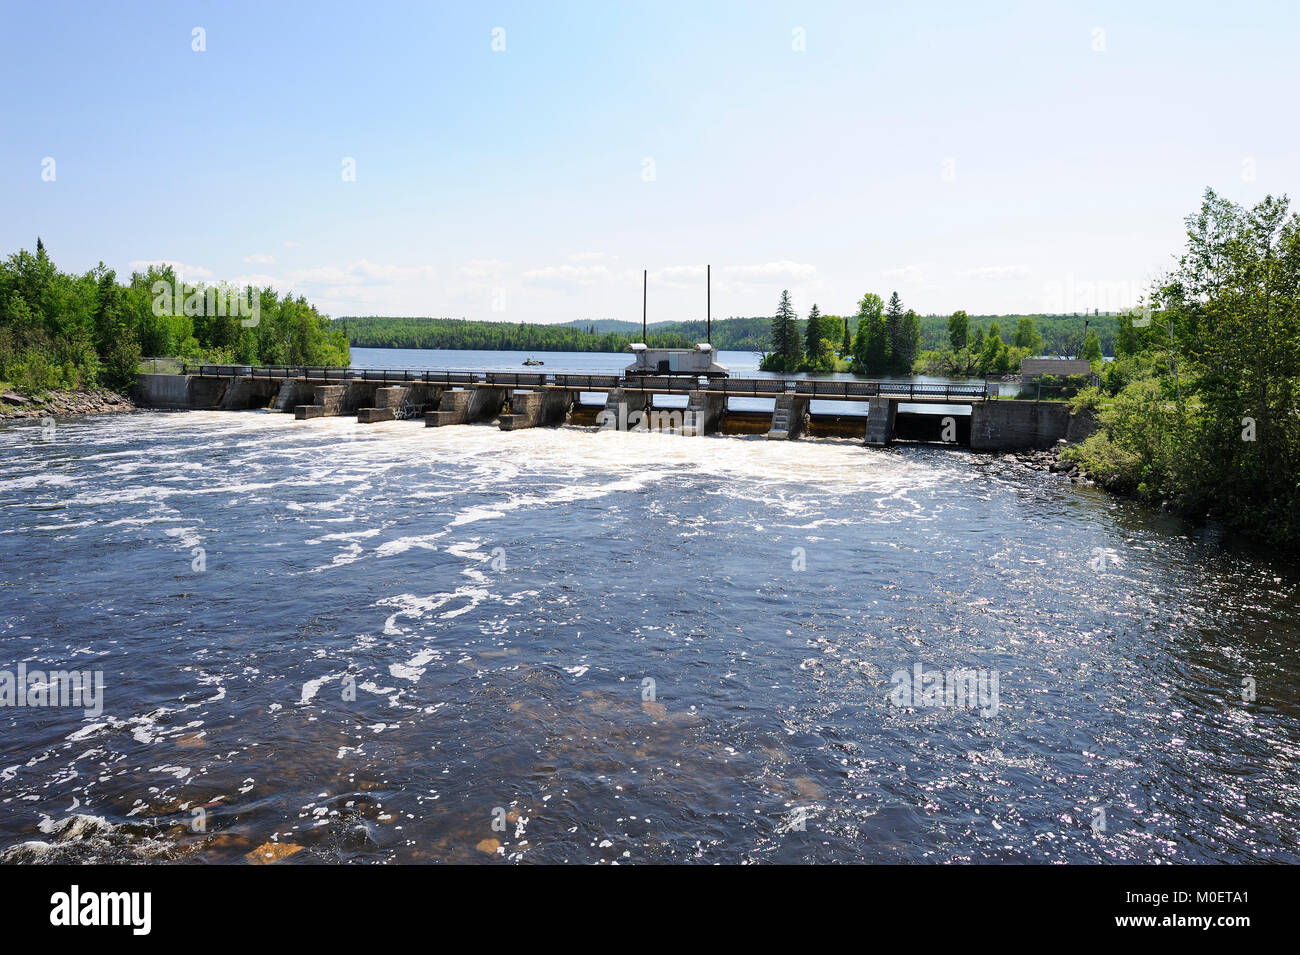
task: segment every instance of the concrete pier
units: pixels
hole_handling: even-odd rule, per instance
[[[442,391],[438,410],[426,412],[425,421],[427,427],[433,427],[489,421],[498,416],[509,395],[508,388],[488,387],[474,387],[463,389]]]
[[[312,386],[306,380],[294,378],[286,378],[281,385],[279,392],[272,407],[276,412],[293,413],[297,406],[311,403],[314,397]]]
[[[560,389],[550,389],[543,391],[516,391],[510,396],[509,411],[500,413],[499,428],[504,431],[564,424],[571,408],[578,397],[578,393]]]
[[[324,408],[323,412],[309,413],[304,417],[355,415],[360,407],[373,407],[375,393],[378,387],[378,383],[359,380],[355,380],[342,384],[321,384],[312,386],[314,398],[312,405]],[[299,409],[295,408],[296,417]]]
[[[808,418],[809,408],[809,398],[794,395],[784,394],[776,397],[770,428],[766,434],[767,440],[793,440],[803,433]]]
[[[690,433],[694,436],[713,434],[717,432],[726,409],[726,395],[697,389],[689,392],[687,410],[689,419],[693,424],[693,429]]]
[[[375,388],[374,406],[361,408],[357,411],[359,423],[372,423],[403,418],[425,416],[429,405],[438,405],[443,388],[437,386],[420,383],[407,385],[387,386]]]
[[[602,420],[619,422],[621,427],[634,411],[644,412],[649,404],[649,396],[647,392],[631,390],[620,388],[611,388],[607,393],[606,402],[602,413],[597,415],[598,423]],[[621,410],[620,406],[624,406],[626,410]]]
[[[300,405],[295,408],[295,416],[300,419],[327,416],[339,416],[356,414],[360,407],[373,407],[375,391],[379,388],[377,383],[360,380],[356,380],[341,384],[324,384],[312,385],[314,399],[311,405]],[[303,410],[318,406],[322,411],[311,411]]]
[[[346,385],[315,385],[313,389],[313,400],[310,406],[322,409],[319,413],[311,413],[309,417],[326,416],[335,416],[341,413],[339,409],[342,403],[342,398]]]
[[[887,397],[870,397],[868,404],[868,415],[865,427],[865,444],[872,446],[888,446],[893,438],[897,403]]]

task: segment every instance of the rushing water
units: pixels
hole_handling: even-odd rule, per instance
[[[1225,544],[1211,533],[1012,462],[934,446],[871,450],[856,442],[671,437],[558,428],[505,433],[487,425],[437,429],[251,412],[149,413],[0,428],[0,668],[102,670],[103,714],[72,708],[0,708],[0,848],[40,840],[7,858],[237,861],[268,840],[303,848],[286,861],[1099,861],[1298,861],[1297,566]],[[891,675],[917,665],[998,675],[996,708],[893,704]],[[1244,678],[1256,680],[1258,699],[1242,702]]]

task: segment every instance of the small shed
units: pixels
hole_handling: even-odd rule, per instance
[[[697,344],[693,349],[676,349],[650,348],[642,343],[635,343],[628,346],[634,357],[634,362],[625,369],[625,374],[630,376],[667,375],[728,377],[728,369],[715,362],[716,355],[711,345],[706,343]]]
[[[1021,361],[1020,372],[1022,379],[1037,377],[1045,375],[1062,377],[1071,376],[1092,376],[1092,368],[1090,362],[1085,359],[1042,358],[1026,358]]]

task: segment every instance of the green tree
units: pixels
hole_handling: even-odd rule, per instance
[[[863,369],[867,367],[873,325],[877,320],[881,320],[884,305],[882,299],[874,293],[866,293],[858,303],[856,333],[852,347],[853,362],[856,369]],[[880,367],[877,372],[884,369]]]
[[[1032,318],[1026,316],[1019,319],[1012,343],[1015,347],[1025,349],[1028,354],[1033,355],[1041,354],[1043,346],[1043,339],[1036,329]]]
[[[897,371],[897,363],[894,357],[896,354],[903,335],[903,321],[905,312],[897,292],[893,292],[885,309],[885,316],[887,344],[891,369]]]
[[[1103,360],[1103,354],[1100,339],[1095,331],[1089,329],[1083,346],[1082,357],[1095,365]]]
[[[1002,338],[999,324],[995,321],[991,324],[987,334],[983,336],[982,344],[978,353],[977,368],[981,374],[992,374],[1002,372],[1006,370],[1008,360],[1006,356],[1007,346]]]
[[[791,303],[788,290],[783,290],[777,311],[772,321],[772,350],[759,365],[762,370],[788,373],[798,370],[803,360],[803,346],[798,325],[797,316]]]
[[[970,318],[964,310],[958,310],[951,315],[948,320],[948,335],[950,347],[955,351],[966,347],[969,339],[970,325]]]
[[[1115,400],[1100,414],[1101,429],[1069,452],[1100,483],[1205,516],[1292,550],[1300,539],[1300,300],[1300,216],[1290,213],[1288,198],[1267,196],[1248,210],[1207,190],[1198,212],[1186,218],[1187,241],[1175,269],[1156,285],[1141,316],[1121,316],[1116,341],[1117,360],[1106,365],[1102,379]]]
[[[809,312],[806,324],[804,353],[807,357],[806,364],[811,370],[820,370],[819,366],[822,358],[822,343],[825,337],[825,330],[819,308],[814,302]]]

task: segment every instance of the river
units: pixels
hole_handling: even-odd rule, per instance
[[[859,441],[666,436],[566,428],[502,432],[488,425],[444,428],[250,412],[144,413],[0,427],[0,670],[102,672],[102,713],[73,707],[0,707],[0,847],[9,859],[242,861],[270,842],[288,863],[328,861],[717,862],[1300,862],[1297,563],[1013,461],[930,445],[867,449]],[[916,670],[977,673],[978,700],[898,696]],[[609,356],[566,357],[562,369],[544,352],[545,370],[608,371]],[[354,350],[357,365],[404,368],[400,353]],[[445,352],[406,367],[464,367]]]

